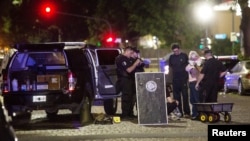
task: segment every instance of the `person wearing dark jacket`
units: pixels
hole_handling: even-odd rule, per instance
[[[132,56],[131,57],[131,61],[132,63],[136,61],[138,59],[140,59],[141,61],[135,69],[131,74],[131,76],[133,79],[133,102],[132,104],[134,108],[134,105],[137,106],[136,103],[137,99],[136,101],[136,84],[135,73],[142,72],[146,71],[144,69],[145,65],[142,60],[140,57],[140,51],[136,48],[138,47],[132,47],[132,49],[134,52]],[[134,115],[133,109],[131,109],[130,116],[133,117]]]
[[[173,98],[179,101],[179,103],[178,107],[183,117],[189,118],[190,116],[190,109],[188,91],[188,74],[185,68],[188,64],[188,55],[185,53],[180,51],[180,47],[179,44],[175,43],[174,42],[171,46],[173,53],[169,58],[169,66],[171,67],[173,75],[172,83],[173,89]]]
[[[134,78],[132,77],[133,75],[133,73],[138,65],[142,62],[141,61],[140,59],[136,59],[133,63],[131,60],[131,56],[132,56],[134,52],[131,47],[126,47],[123,53],[117,56],[115,61],[117,69],[117,73],[118,79],[116,85],[117,91],[119,91],[122,93],[121,100],[121,105],[122,113],[121,118],[124,119],[132,118],[135,116],[131,115],[131,114],[133,110],[133,100],[134,102],[133,95],[133,88],[134,82],[133,84]]]
[[[219,79],[225,75],[227,71],[226,67],[221,63],[218,59],[214,58],[211,50],[206,50],[205,49],[204,54],[206,60],[202,68],[197,81],[195,88],[200,91],[200,102],[206,102],[204,103],[211,102],[217,102],[218,92],[218,85]]]

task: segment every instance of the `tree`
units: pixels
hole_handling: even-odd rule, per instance
[[[242,10],[242,19],[240,27],[241,30],[243,35],[243,44],[242,44],[244,49],[243,56],[246,58],[250,56],[250,39],[249,41],[250,37],[250,8],[248,6],[248,0],[238,0],[239,3]]]
[[[141,36],[146,36],[144,35],[151,34],[157,36],[159,40],[163,42],[163,46],[168,46],[173,42],[182,42],[182,45],[188,48],[193,48],[195,45],[197,48],[197,42],[195,41],[199,35],[199,28],[198,30],[190,17],[189,12],[187,11],[189,3],[193,1],[179,0],[135,0],[108,0],[110,1],[103,0],[99,0],[94,16],[97,17],[101,17],[107,19],[112,25],[113,31],[116,32],[116,35],[122,37],[123,39],[136,40]],[[100,38],[102,37],[101,32],[105,25],[100,27],[100,23],[98,24],[93,24],[89,25],[91,30],[91,35],[97,34],[101,35]],[[100,30],[100,32],[95,32]]]

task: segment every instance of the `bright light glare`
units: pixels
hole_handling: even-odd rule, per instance
[[[50,7],[46,7],[45,9],[46,13],[50,13],[51,12],[51,8]]]
[[[114,41],[113,40],[113,39],[114,38],[110,37],[105,41],[110,42]]]
[[[204,3],[200,5],[195,12],[196,12],[197,16],[198,19],[202,21],[200,22],[208,23],[206,22],[210,21],[213,15],[213,11],[211,6],[206,3]]]

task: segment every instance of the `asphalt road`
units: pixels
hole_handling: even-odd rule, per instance
[[[20,127],[15,127],[16,133],[20,141],[43,141],[47,140],[60,141],[84,141],[88,140],[117,141],[164,141],[164,140],[171,141],[207,141],[207,131],[208,125],[213,124],[225,125],[236,124],[250,124],[250,114],[249,110],[250,104],[250,96],[240,96],[235,93],[231,93],[226,95],[220,94],[218,101],[221,102],[225,102],[234,103],[233,108],[231,113],[231,122],[226,123],[221,116],[221,120],[219,122],[213,123],[190,120],[191,119],[182,118],[179,120],[169,120],[167,125],[139,125],[137,120],[125,121],[121,121],[120,123],[108,124],[96,124],[90,123],[89,125],[81,126],[74,116],[70,115],[68,111],[61,111],[59,117],[54,121],[49,121],[47,120],[43,111],[34,111],[32,117],[32,121],[28,124],[24,126]],[[103,106],[93,106],[92,113],[103,113]],[[118,108],[118,113],[120,113],[120,104]]]

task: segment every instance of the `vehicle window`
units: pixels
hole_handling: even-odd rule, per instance
[[[65,63],[65,58],[62,52],[42,52],[44,53],[38,52],[40,53],[29,53],[28,59],[27,61],[27,65],[25,66],[31,66],[35,64],[40,65],[38,64],[51,65],[57,64],[58,65],[64,65]]]
[[[220,60],[225,67],[229,70],[233,68],[239,61],[240,60],[234,59],[224,59]]]
[[[246,62],[246,66],[244,66],[248,69],[250,69],[250,62]]]
[[[24,62],[25,64],[26,60],[25,58],[27,58],[27,53],[18,53],[15,57],[14,59],[11,67],[14,68],[18,69],[19,68],[25,68]]]
[[[119,51],[117,50],[97,50],[97,54],[99,63],[99,65],[114,65],[115,63],[115,58],[119,55]]]
[[[88,62],[86,58],[83,54],[83,51],[80,49],[74,49],[72,50],[68,49],[70,50],[65,50],[68,60],[69,64],[70,65],[72,70],[75,70],[84,69],[84,67],[88,66]]]
[[[22,69],[28,66],[39,65],[41,64],[46,65],[64,65],[65,63],[65,59],[63,54],[61,53],[63,52],[42,52],[36,53],[38,52],[34,52],[30,53],[21,53],[17,54],[13,62],[12,68],[21,69]]]
[[[240,63],[239,62],[236,66],[235,65],[231,71],[235,73],[238,72],[240,72],[242,69],[242,64]]]

